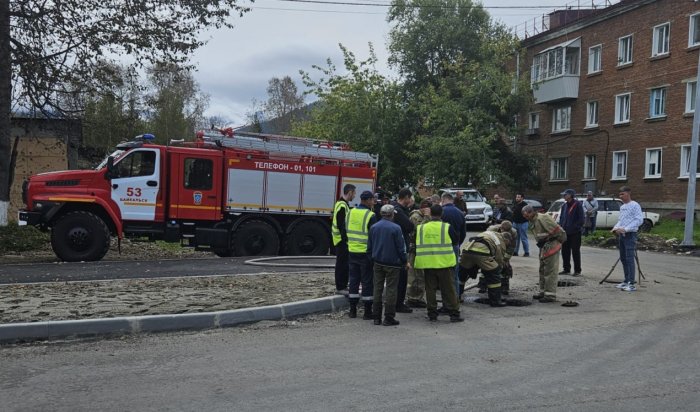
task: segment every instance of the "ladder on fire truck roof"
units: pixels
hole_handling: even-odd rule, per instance
[[[308,139],[303,138],[247,132],[235,132],[232,137],[213,132],[204,132],[202,137],[206,140],[219,143],[225,147],[272,152],[327,158],[349,161],[367,162],[373,167],[377,167],[378,156],[373,154],[330,148],[319,147],[319,145]]]

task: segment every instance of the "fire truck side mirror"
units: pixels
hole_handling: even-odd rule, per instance
[[[113,156],[108,156],[106,168],[107,170],[105,174],[105,179],[110,180],[115,177],[117,176],[117,170],[115,166],[114,165],[114,158]]]

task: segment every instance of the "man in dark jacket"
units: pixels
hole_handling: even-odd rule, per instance
[[[396,213],[393,205],[383,205],[380,210],[382,219],[370,228],[368,242],[368,246],[374,265],[373,306],[372,311],[374,318],[374,324],[388,326],[398,325],[399,321],[395,320],[397,297],[397,287],[400,269],[407,267],[407,256],[405,244],[401,228],[393,222]],[[384,309],[384,320],[382,324],[382,309]]]
[[[401,229],[402,234],[406,244],[406,249],[408,251],[410,235],[416,229],[409,218],[410,210],[414,203],[413,194],[410,189],[404,188],[399,191],[398,196],[398,201],[392,202],[396,212],[393,220]],[[405,303],[408,279],[408,272],[406,267],[402,267],[399,273],[396,306],[396,312],[401,313],[412,313],[413,310]]]
[[[464,215],[454,204],[454,198],[450,193],[446,192],[441,197],[442,208],[443,206],[442,220],[450,225],[449,229],[453,247],[457,261],[454,271],[455,290],[456,294],[459,289],[459,250],[460,246],[466,237],[466,227]]]
[[[566,202],[561,208],[559,220],[559,224],[565,231],[567,240],[562,245],[562,250],[563,270],[559,275],[570,274],[571,268],[571,256],[573,253],[574,269],[574,276],[580,276],[582,271],[581,266],[581,258],[580,254],[582,231],[585,219],[585,216],[581,202],[575,199],[575,191],[572,189],[566,189],[562,194]]]

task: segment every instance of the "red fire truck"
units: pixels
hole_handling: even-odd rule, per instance
[[[117,146],[117,150],[94,170],[79,170],[44,173],[30,177],[23,185],[23,200],[27,208],[19,212],[19,223],[51,231],[51,243],[56,256],[65,261],[99,261],[108,252],[111,236],[162,240],[213,252],[220,256],[285,255],[326,255],[331,244],[330,221],[334,204],[345,184],[352,183],[359,192],[375,188],[378,156],[350,151],[346,145],[315,142],[309,139],[253,133],[234,133],[228,129],[214,133],[198,133],[195,142],[172,142],[167,146],[152,144],[153,135],[143,135]]]

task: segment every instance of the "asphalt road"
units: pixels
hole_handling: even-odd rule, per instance
[[[197,333],[175,333],[100,341],[29,345],[0,348],[0,404],[5,411],[164,410],[247,411],[411,410],[566,411],[696,411],[700,402],[700,272],[697,258],[639,252],[647,280],[637,293],[621,292],[609,284],[597,285],[616,260],[616,251],[584,248],[584,272],[590,291],[580,296],[581,306],[572,309],[549,303],[498,309],[476,304],[463,305],[466,323],[428,323],[423,312],[399,316],[399,327],[381,327],[337,314],[289,323],[275,323]],[[536,259],[519,257],[513,262],[520,272],[536,270]]]
[[[240,275],[290,271],[290,267],[256,266],[243,264],[248,258],[234,258],[171,259],[147,261],[112,261],[61,263],[35,263],[7,264],[0,266],[0,284],[64,281],[73,281],[145,278],[226,275]],[[326,260],[309,258],[308,262],[316,264],[328,264],[333,262]],[[292,270],[309,270],[309,267],[300,267]],[[295,260],[290,262],[297,264],[304,263],[304,261]]]

